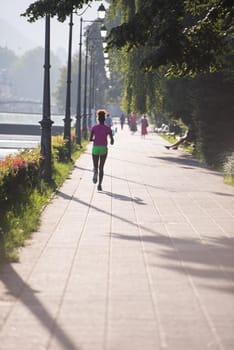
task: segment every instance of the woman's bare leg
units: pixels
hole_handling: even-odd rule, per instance
[[[97,183],[98,171],[99,155],[92,155],[93,163],[94,170],[93,179],[93,183]]]
[[[107,154],[103,155],[100,156],[99,169],[99,186],[101,186],[104,174],[104,166],[107,156]]]

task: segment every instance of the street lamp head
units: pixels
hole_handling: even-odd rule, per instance
[[[102,24],[100,31],[102,39],[103,38],[105,38],[107,34],[107,30],[104,24]]]
[[[110,59],[108,58],[104,58],[105,64],[108,65],[110,64]]]
[[[104,50],[107,46],[107,43],[104,39],[102,43],[102,44]]]
[[[101,4],[98,9],[97,11],[98,13],[99,19],[104,19],[105,17],[106,10],[103,4]]]

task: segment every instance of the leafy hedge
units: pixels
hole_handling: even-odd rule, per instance
[[[17,256],[15,252],[15,248],[23,245],[25,240],[29,237],[30,232],[39,224],[39,214],[43,205],[46,203],[46,185],[40,181],[39,172],[40,153],[38,149],[34,150],[28,150],[19,152],[17,155],[8,155],[5,160],[0,161],[0,230],[1,234],[0,249],[0,258],[8,258],[16,260]]]
[[[0,160],[0,260],[18,261],[18,248],[24,245],[26,240],[30,237],[31,233],[38,228],[40,221],[40,216],[42,209],[49,201],[56,188],[60,186],[67,177],[74,166],[74,161],[68,160],[66,146],[61,135],[61,137],[52,138],[53,183],[45,183],[40,177],[40,154],[39,149],[21,151],[17,154],[7,156],[5,160]],[[72,147],[72,155],[74,159],[78,158],[80,154],[85,148],[79,149],[73,142]]]
[[[228,156],[224,165],[224,167],[225,181],[230,184],[234,185],[234,153],[232,153],[229,157]]]
[[[38,185],[39,181],[39,151],[37,150],[29,151],[23,151],[16,155],[11,155],[7,156],[5,160],[0,160],[0,208],[4,208],[4,210],[8,210],[17,205],[17,199],[20,194],[22,200],[22,193],[28,193],[33,188]]]

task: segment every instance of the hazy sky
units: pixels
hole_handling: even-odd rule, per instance
[[[1,0],[0,9],[0,18],[8,22],[14,29],[25,37],[25,44],[27,40],[27,49],[29,45],[31,46],[44,46],[45,27],[43,18],[34,23],[28,23],[25,17],[20,16],[34,0]],[[58,22],[55,18],[51,20],[51,49],[55,51],[59,48],[63,48],[67,50],[68,43],[69,19],[68,19],[63,23]],[[83,17],[86,20],[98,19],[97,10],[102,2],[106,7],[105,1],[94,1],[91,5],[92,7],[87,9]],[[79,25],[80,17],[74,15],[73,38],[73,54],[78,51],[79,31]],[[2,29],[0,32],[0,46],[7,46],[12,50],[10,40],[7,39],[11,35]],[[22,41],[18,49],[18,53],[25,52]],[[87,8],[87,4],[83,9],[83,10]]]

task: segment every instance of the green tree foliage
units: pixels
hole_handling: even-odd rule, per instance
[[[12,51],[6,48],[0,48],[0,69],[6,69],[11,85],[13,95],[22,98],[29,98],[38,100],[42,100],[43,82],[43,72],[44,56],[44,52],[43,48],[38,47],[34,49],[27,52],[23,56],[18,56]],[[52,93],[55,89],[56,82],[58,78],[60,63],[59,59],[52,53],[51,56],[51,87]]]
[[[234,140],[233,136],[234,124],[234,106],[233,102],[234,80],[232,80],[223,72],[218,72],[218,73],[202,75],[197,76],[192,82],[193,100],[193,113],[195,122],[198,132],[198,138],[200,151],[207,163],[213,166],[224,164],[225,159],[234,149]]]
[[[145,103],[146,109],[161,116],[165,116],[169,124],[174,120],[182,120],[184,124],[194,127],[197,138],[197,150],[202,158],[210,165],[218,165],[224,161],[226,155],[234,149],[233,136],[232,137],[234,109],[232,99],[234,88],[233,61],[233,10],[231,1],[154,1],[127,1],[115,0],[111,10],[123,12],[119,24],[112,29],[110,36],[110,47],[118,48],[125,63],[123,71],[125,77],[124,82],[123,105],[126,111],[133,109],[140,112]],[[135,3],[135,14],[132,6],[133,2]],[[125,10],[129,6],[129,11]]]
[[[93,60],[94,78],[94,86],[95,92],[94,101],[97,108],[103,107],[105,104],[105,93],[108,86],[108,82],[106,76],[104,68],[104,58],[103,53],[102,40],[100,32],[100,27],[98,23],[94,23],[88,27],[86,34],[89,38],[90,57],[92,55]],[[89,86],[89,81],[88,84]]]
[[[105,105],[104,101],[105,93],[107,86],[107,80],[105,76],[104,67],[104,63],[102,43],[99,27],[97,23],[93,23],[92,25],[88,26],[86,32],[84,33],[84,37],[88,37],[88,49],[89,47],[88,56],[88,68],[87,91],[87,99],[89,102],[90,94],[90,74],[91,70],[90,63],[92,54],[93,60],[93,72],[94,86],[91,87],[95,89],[95,103],[97,108],[102,107]],[[55,95],[58,106],[61,112],[65,110],[66,91],[67,81],[67,67],[64,66],[60,71],[60,77],[57,86]],[[72,113],[76,113],[77,96],[78,74],[78,66],[79,64],[77,55],[75,55],[72,60],[71,93],[71,109]],[[82,105],[84,98],[84,82],[85,64],[86,44],[86,40],[82,43],[83,51],[81,66],[81,83],[82,87],[81,92],[82,94],[81,99]]]
[[[197,154],[211,166],[219,166],[223,164],[226,158],[234,149],[233,129],[234,127],[234,106],[232,102],[234,87],[234,81],[227,77],[225,71],[211,74],[200,74],[193,78],[175,78],[166,80],[164,94],[163,93],[164,106],[163,111],[173,119],[181,119],[185,125],[191,126],[195,132],[196,136]]]
[[[130,50],[135,47],[142,47],[147,48],[148,52],[142,61],[142,66],[146,69],[150,69],[168,65],[178,74],[192,74],[200,72],[210,72],[215,70],[219,70],[228,65],[225,56],[231,53],[233,49],[233,2],[229,0],[191,1],[187,0],[147,0],[145,1],[127,1],[128,4],[133,3],[140,3],[140,5],[135,7],[135,13],[117,27],[113,28],[110,34],[110,46],[114,46],[119,48],[126,47]],[[122,1],[118,2],[120,7]]]
[[[115,104],[118,106],[122,105],[121,104],[123,87],[124,77],[122,73],[119,69],[118,61],[119,57],[119,53],[115,51],[115,55],[113,51],[111,54],[111,80],[107,82],[108,86],[108,87],[105,92],[105,98],[106,104]]]
[[[111,3],[111,13],[121,10],[121,23],[116,27],[112,28],[110,35],[110,46],[114,46],[118,48],[127,47],[130,49],[134,47],[142,47],[147,48],[147,54],[142,60],[142,66],[146,69],[159,68],[157,67],[169,65],[172,70],[178,74],[192,74],[200,72],[209,72],[222,69],[227,66],[231,61],[225,58],[233,52],[233,18],[234,12],[232,0],[176,0],[113,0]],[[64,21],[66,17],[72,12],[90,2],[89,0],[38,0],[30,5],[23,15],[28,17],[28,21],[34,21],[48,13],[52,16],[57,16],[60,21]]]
[[[193,79],[188,77],[186,78],[177,78],[165,79],[164,82],[163,105],[164,112],[176,119],[181,119],[185,125],[191,124],[192,114],[192,99],[191,88]]]
[[[64,113],[65,109],[66,98],[67,78],[67,68],[68,67],[64,66],[60,69],[60,73],[59,78],[56,85],[56,90],[54,95],[56,100],[56,104],[60,112],[60,113]],[[71,84],[71,113],[75,114],[76,108],[77,94],[77,90],[78,62],[78,57],[79,56],[75,55],[72,60]]]
[[[112,76],[118,77],[118,82],[123,81],[123,88],[121,94],[121,105],[125,112],[133,111],[140,113],[148,111],[152,114],[161,114],[170,120],[180,119],[187,125],[192,123],[196,130],[197,141],[196,148],[207,162],[212,165],[219,164],[230,151],[234,149],[233,139],[234,113],[233,101],[234,81],[233,6],[233,1],[229,0],[112,0],[110,3],[108,25],[110,31],[109,40],[109,49],[111,61]],[[46,0],[33,3],[26,12],[30,20],[34,20],[48,13],[55,15],[61,20],[75,8],[84,5],[87,1],[61,0]]]
[[[121,94],[121,108],[127,113],[133,111],[139,114],[145,113],[148,110],[154,111],[158,105],[156,96],[159,90],[156,86],[158,83],[158,78],[159,74],[155,75],[155,73],[151,71],[145,72],[141,67],[142,60],[146,54],[147,50],[148,49],[135,47],[129,51],[124,48],[120,49],[116,49],[113,45],[109,51],[112,63],[112,75],[117,73],[117,76],[122,76],[121,82],[123,87]],[[112,22],[109,26],[109,29],[117,27],[120,23],[134,15],[136,9],[140,4],[141,0],[133,4],[133,1],[112,1],[107,16],[107,23]]]
[[[44,52],[43,48],[38,47],[25,53],[24,55],[18,58],[18,59],[11,68],[11,73],[13,81],[14,79],[13,91],[15,95],[23,97],[37,99],[42,100],[43,82],[43,72],[44,56]],[[52,91],[54,91],[59,69],[60,62],[53,53],[51,56],[51,83]]]
[[[82,9],[83,5],[88,4],[92,1],[88,0],[65,0],[67,1],[61,0],[37,0],[30,5],[22,15],[27,17],[30,22],[33,22],[40,18],[45,16],[45,15],[50,13],[51,17],[57,16],[58,20],[62,22],[65,21],[66,17],[69,16],[73,12],[79,9]]]

